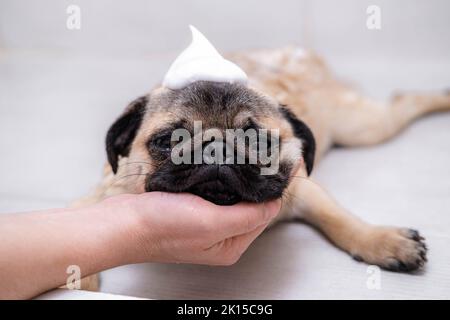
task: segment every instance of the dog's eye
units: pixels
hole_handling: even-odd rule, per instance
[[[151,146],[161,151],[166,152],[167,152],[171,150],[171,135],[169,134],[166,134],[158,136],[151,140]]]
[[[256,131],[259,127],[252,119],[248,119],[246,123],[243,127],[244,132],[250,129],[255,129]]]

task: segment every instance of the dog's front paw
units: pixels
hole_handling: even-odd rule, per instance
[[[352,254],[355,260],[364,261],[370,264],[374,264],[388,270],[394,271],[407,272],[416,270],[422,268],[427,260],[426,254],[427,248],[423,237],[416,230],[404,228],[384,227],[373,227],[365,238],[357,245],[357,249]]]

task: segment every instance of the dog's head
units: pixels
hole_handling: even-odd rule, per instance
[[[172,90],[162,87],[154,90],[148,95],[133,101],[109,130],[106,140],[106,146],[108,159],[116,178],[121,180],[128,192],[164,191],[169,192],[190,192],[219,205],[229,205],[241,201],[260,202],[281,197],[292,176],[301,165],[309,175],[313,167],[315,148],[314,138],[309,128],[284,106],[280,105],[274,100],[246,86],[235,84],[198,81],[182,89]],[[238,144],[230,143],[227,133],[228,129],[242,129],[244,133],[251,129],[260,132],[264,129],[271,130],[265,141],[261,135],[257,135],[255,150],[260,151],[260,145],[266,143],[269,156],[274,149],[277,154],[271,160],[277,161],[277,171],[262,175],[261,169],[271,165],[258,160],[252,163],[248,162],[249,153],[247,148],[240,149]],[[232,147],[232,161],[202,161],[206,151],[213,141],[217,140],[217,136],[204,134],[208,132],[223,133],[223,146]],[[173,134],[180,131],[191,134],[192,139],[182,144],[179,136]],[[190,161],[181,163],[174,161],[174,155],[185,155],[188,151]],[[195,144],[197,138],[195,123],[201,123],[202,137],[199,144]],[[194,153],[200,149],[201,160],[196,162]],[[245,162],[237,161],[239,150],[245,150],[241,155]],[[189,147],[180,150],[180,145]],[[224,157],[229,150],[222,153]],[[243,140],[251,144],[247,138]],[[273,143],[278,144],[273,149]]]

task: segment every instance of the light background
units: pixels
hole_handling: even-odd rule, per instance
[[[219,49],[228,50],[257,47],[274,47],[292,43],[312,47],[328,56],[401,59],[409,58],[428,59],[448,59],[450,27],[449,17],[450,5],[447,0],[380,0],[376,1],[354,0],[291,0],[269,1],[249,0],[239,1],[217,0],[191,0],[187,1],[165,0],[131,0],[126,2],[102,0],[42,0],[38,1],[18,0],[1,0],[0,15],[0,43],[2,47],[17,49],[65,52],[101,53],[107,56],[140,56],[178,52],[181,44],[188,41],[186,26],[191,23],[205,32]],[[72,33],[66,29],[66,7],[71,4],[76,4],[82,8],[82,30]],[[365,29],[367,7],[372,4],[378,5],[382,10],[382,30],[377,33]]]
[[[450,2],[443,0],[366,1],[362,0],[196,1],[170,1],[42,0],[38,1],[0,0],[0,212],[37,209],[64,205],[87,192],[98,181],[105,158],[103,142],[107,128],[130,100],[147,91],[162,78],[171,61],[189,42],[188,24],[196,25],[222,52],[238,49],[280,46],[294,44],[314,49],[324,56],[338,75],[376,98],[385,99],[396,89],[442,90],[450,87]],[[236,266],[225,268],[151,264],[117,268],[104,273],[102,291],[156,298],[450,298],[450,254],[448,250],[450,223],[450,114],[437,114],[422,119],[391,142],[377,147],[334,151],[316,168],[315,177],[325,185],[337,199],[354,212],[372,222],[417,227],[426,235],[431,249],[429,265],[423,275],[407,275],[382,272],[382,291],[366,289],[366,266],[353,261],[308,227],[297,224],[282,224],[262,235]],[[382,10],[382,30],[376,31],[366,29],[366,7],[377,4]],[[81,7],[81,30],[67,30],[66,25],[66,9],[71,3]]]

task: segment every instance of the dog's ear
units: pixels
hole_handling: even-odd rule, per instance
[[[114,173],[116,173],[118,168],[118,162],[119,156],[128,156],[131,145],[141,124],[145,112],[148,99],[145,95],[130,103],[123,114],[114,122],[108,131],[106,138],[106,147],[107,157]]]
[[[288,121],[290,123],[296,137],[297,137],[302,141],[303,157],[306,167],[307,173],[309,176],[313,169],[314,163],[316,144],[315,139],[312,132],[308,126],[303,122],[296,117],[285,105],[280,105],[280,108],[283,115]]]

